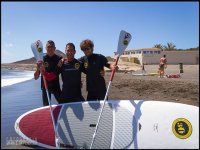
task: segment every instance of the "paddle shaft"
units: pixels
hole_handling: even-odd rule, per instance
[[[115,72],[115,68],[112,72],[110,79],[110,81],[112,81],[114,77]],[[118,61],[120,56],[118,56],[115,62],[115,67],[118,63]]]
[[[108,93],[111,83],[114,77],[115,72],[115,68],[112,72],[108,86],[105,97],[103,103],[100,113],[100,115],[99,115],[95,130],[94,135],[93,133],[93,138],[90,146],[90,150],[92,148],[96,135],[96,133],[98,129],[100,120],[104,109],[102,108],[104,108]],[[117,64],[120,56],[118,56],[115,62],[115,67]]]
[[[47,98],[49,103],[50,113],[53,125],[55,136],[55,141],[56,147],[60,148],[57,145],[57,141],[58,141],[56,129],[55,121],[51,105],[51,102],[48,89],[47,82],[44,74],[42,73],[44,72],[41,72],[44,84],[45,92],[46,90]],[[39,40],[35,42],[36,43],[31,44],[31,48],[33,53],[36,60],[38,61],[43,59],[43,53],[42,42]],[[44,66],[44,65],[45,64],[41,65]]]
[[[118,56],[115,62],[115,66],[117,65],[120,55],[122,55],[123,51],[124,50],[125,50],[129,43],[131,39],[131,35],[127,32],[123,30],[121,30],[119,38],[117,52]],[[94,131],[92,142],[91,141],[90,149],[92,148],[95,138],[97,130],[98,130],[98,127],[101,117],[105,103],[105,102],[107,98],[108,92],[112,81],[114,77],[115,71],[115,69],[113,69],[111,75],[110,79],[106,93],[103,103],[97,123],[95,129],[95,133]]]
[[[56,135],[55,121],[53,114],[52,108],[51,105],[51,101],[49,95],[48,88],[46,80],[45,75],[41,75],[43,76],[44,85],[46,92],[49,104],[50,110],[51,115],[54,129],[55,135]]]

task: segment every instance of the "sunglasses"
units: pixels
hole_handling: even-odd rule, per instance
[[[92,48],[88,47],[86,48],[84,48],[83,51],[90,50]]]

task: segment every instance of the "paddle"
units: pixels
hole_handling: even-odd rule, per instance
[[[127,47],[132,37],[131,34],[123,30],[121,30],[119,37],[118,45],[117,50],[117,58],[115,62],[115,65],[117,65],[119,58],[123,53],[124,51]],[[113,70],[111,75],[110,79],[106,93],[103,103],[100,113],[96,126],[95,131],[93,135],[93,138],[90,146],[90,150],[92,148],[96,135],[96,133],[98,129],[98,127],[101,117],[105,103],[105,102],[107,98],[108,92],[112,81],[114,77],[115,71],[116,70]]]
[[[36,42],[31,44],[31,48],[35,58],[36,58],[37,61],[42,60],[43,60],[44,53],[43,52],[43,45],[41,41],[39,40],[37,41]],[[46,92],[49,104],[50,111],[53,124],[54,131],[55,133],[55,137],[58,137],[56,135],[56,131],[55,120],[53,114],[52,108],[51,105],[51,101],[49,95],[48,88],[45,76],[46,75],[42,74],[44,83],[44,85]],[[56,139],[56,148],[57,146],[57,138]]]

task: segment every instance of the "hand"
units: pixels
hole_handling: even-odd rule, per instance
[[[41,66],[40,69],[41,74],[44,74],[45,70],[45,67],[43,66]]]
[[[40,69],[41,65],[42,67],[43,61],[44,60],[41,60],[37,61],[36,65],[37,63],[37,69]]]
[[[114,63],[112,63],[111,65],[110,63],[110,68],[112,71],[116,70],[114,71],[118,71],[119,67]]]
[[[57,66],[60,67],[61,67],[64,62],[64,58],[63,58],[58,62]]]

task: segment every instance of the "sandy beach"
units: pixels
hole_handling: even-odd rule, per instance
[[[181,76],[181,78],[158,78],[158,76],[133,76],[132,73],[141,73],[141,68],[139,65],[131,66],[125,65],[121,63],[119,66],[120,70],[116,73],[110,88],[108,95],[109,99],[139,100],[143,100],[148,101],[148,100],[159,101],[168,101],[178,103],[182,103],[197,106],[199,106],[199,65],[184,65],[183,68],[184,73]],[[34,146],[12,145],[5,145],[1,148],[27,149],[33,149],[40,148]],[[179,73],[179,65],[168,65],[166,70],[166,74],[175,73]],[[158,71],[158,65],[146,65],[145,68],[146,72],[153,73]],[[87,94],[85,88],[85,75],[82,75],[82,79],[83,83],[82,93],[85,98]],[[106,83],[108,84],[111,72],[107,71],[105,74]],[[37,85],[33,88],[38,89],[40,86],[40,82],[37,82],[38,88]],[[36,82],[33,81],[28,84],[31,84]],[[27,94],[23,96],[28,96]],[[26,85],[21,85],[24,86]],[[31,86],[33,85],[28,85]]]

